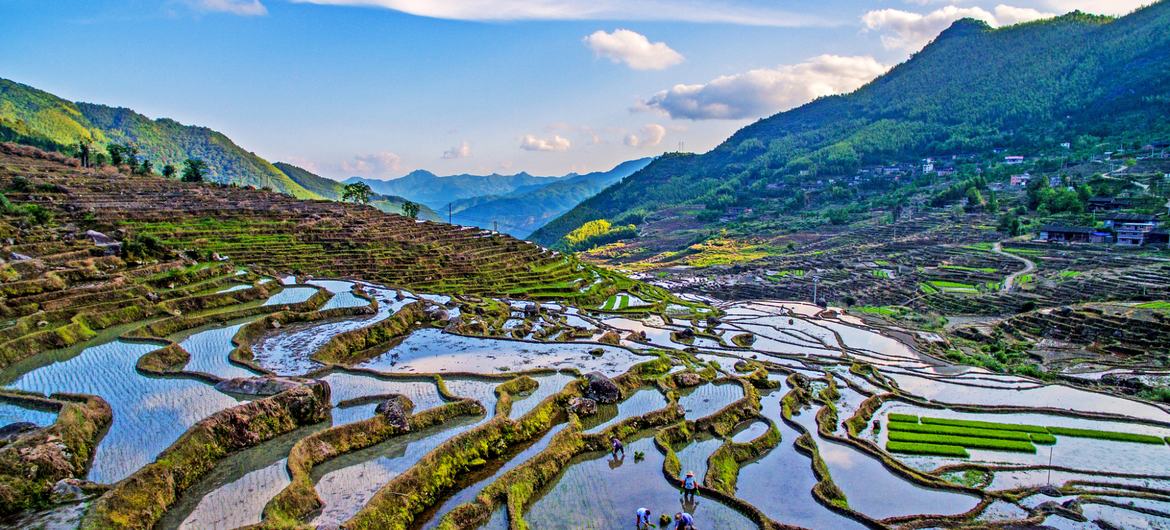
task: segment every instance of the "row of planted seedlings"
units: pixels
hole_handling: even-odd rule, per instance
[[[891,437],[902,439],[887,442],[887,451],[918,455],[967,458],[966,448],[1035,452],[1033,444],[1052,445],[1062,436],[1156,445],[1169,442],[1161,437],[1144,434],[1103,430],[970,420],[890,413],[886,418],[890,434],[901,433],[927,438],[906,441],[904,435]],[[1060,486],[1044,485],[1022,486],[996,491],[986,489],[996,473],[1045,470],[1129,480],[1139,479],[1166,479],[1163,475],[1127,473],[1109,470],[1088,471],[1058,464],[1017,465],[982,462],[960,462],[944,465],[925,473],[907,467],[916,476],[936,477],[952,484],[979,485],[985,499],[1013,504],[1029,514],[1026,518],[999,523],[1040,524],[1053,508],[1031,509],[1020,504],[1020,500],[1044,492],[1053,496],[1088,494],[1090,501],[1096,492],[1085,487],[1108,488],[1111,495],[1141,499],[1165,500],[1170,490],[1132,484],[1073,480]],[[947,409],[971,413],[1011,413],[1034,410],[1000,406],[940,405],[925,401],[891,387],[892,392],[871,396],[845,424],[851,441],[866,447],[871,453],[882,455],[883,461],[897,465],[899,461],[880,452],[877,444],[861,436],[872,420],[876,432],[880,420],[874,420],[874,415],[887,402],[904,402],[920,408],[939,410]],[[1103,419],[1142,424],[1151,423],[1134,419],[1051,409],[1038,409],[1042,413],[1089,419]],[[1067,508],[1068,502],[1054,509],[1075,520],[1081,515]],[[1122,509],[1162,516],[1139,507],[1116,505]],[[919,523],[937,522],[948,518],[918,518]],[[854,365],[855,372],[869,372],[866,368]],[[991,506],[985,502],[978,509],[986,509]],[[1113,505],[1107,500],[1101,504]]]
[[[829,372],[822,378],[812,379],[798,373],[791,373],[786,381],[791,390],[781,400],[782,418],[791,426],[802,432],[796,443],[796,448],[810,457],[818,482],[812,491],[814,498],[824,506],[871,527],[878,528],[894,525],[950,525],[970,521],[990,505],[993,499],[988,497],[979,489],[952,483],[934,475],[918,471],[893,458],[870,442],[855,436],[859,430],[864,428],[875,407],[874,402],[881,396],[872,396],[863,401],[853,416],[844,420],[846,436],[837,435],[840,420],[836,402],[841,396],[836,378]],[[862,457],[875,459],[885,471],[878,476],[905,482],[917,493],[928,493],[932,490],[936,496],[951,492],[972,497],[976,502],[956,503],[957,506],[975,505],[957,514],[892,515],[878,519],[850,504],[848,496],[832,475],[830,467],[822,453],[826,448],[821,448],[816,439],[829,443],[837,443],[857,451]],[[797,419],[803,409],[816,409],[815,416],[808,421]],[[850,390],[867,395],[865,390],[844,379]],[[861,492],[885,498],[895,492]],[[865,369],[855,368],[855,372],[868,373]]]

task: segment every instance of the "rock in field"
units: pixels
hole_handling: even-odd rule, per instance
[[[413,407],[409,400],[403,396],[394,396],[376,406],[375,412],[385,418],[387,422],[401,430],[406,431],[410,430],[409,418]]]
[[[593,416],[597,411],[597,402],[593,399],[582,397],[572,397],[568,404],[568,410],[573,413],[581,417]]]
[[[703,381],[702,377],[697,373],[693,372],[679,372],[674,374],[673,378],[676,384],[681,387],[692,387],[700,385]]]
[[[287,379],[274,377],[253,377],[249,378],[234,378],[216,383],[215,388],[222,392],[248,395],[265,396],[275,395],[298,386],[302,383]]]
[[[37,430],[39,427],[35,424],[28,422],[14,422],[0,428],[0,441],[9,441],[25,433]]]
[[[608,404],[615,403],[621,399],[621,394],[620,390],[612,380],[599,372],[593,372],[586,374],[587,382],[587,387],[584,395],[602,404]]]

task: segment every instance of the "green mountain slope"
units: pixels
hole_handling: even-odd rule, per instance
[[[459,206],[454,207],[454,223],[490,228],[498,226],[501,231],[520,238],[526,237],[534,230],[571,209],[582,201],[598,193],[607,187],[643,168],[651,162],[652,158],[644,158],[625,162],[607,171],[567,176],[535,190],[523,189],[498,197],[477,197],[457,202]]]
[[[1170,128],[1170,5],[1162,2],[1117,19],[1075,13],[1049,20],[997,29],[973,20],[960,20],[911,59],[853,93],[824,98],[756,122],[704,155],[675,154],[663,156],[641,171],[593,197],[531,235],[532,240],[551,246],[583,223],[596,219],[622,220],[634,212],[651,212],[682,204],[716,213],[732,206],[765,207],[764,198],[777,199],[789,211],[822,206],[834,198],[801,196],[802,185],[831,175],[854,175],[862,166],[915,161],[921,157],[965,153],[997,147],[1024,149],[1054,146],[1062,142],[1089,144],[1102,141],[1165,134]]]
[[[0,79],[0,140],[16,141],[62,151],[82,141],[93,142],[100,150],[111,142],[138,148],[140,156],[151,160],[158,169],[165,164],[181,165],[186,158],[199,158],[207,162],[211,181],[270,188],[302,198],[315,198],[319,196],[299,185],[264,159],[243,149],[223,134],[205,127],[188,126],[169,119],[152,120],[129,109],[86,103],[74,103],[37,89],[5,79]]]
[[[289,178],[309,191],[325,199],[341,201],[345,184],[328,178],[322,177],[302,168],[283,162],[275,162],[274,166]],[[407,200],[401,197],[376,194],[372,198],[370,204],[388,213],[401,213],[403,204]],[[438,216],[431,208],[422,205],[419,212],[419,219],[439,220]]]
[[[448,176],[438,176],[426,170],[416,170],[400,178],[389,180],[368,179],[359,177],[350,177],[345,183],[360,181],[366,183],[377,193],[400,196],[431,207],[445,214],[449,203],[475,197],[490,196],[500,196],[520,191],[529,191],[551,184],[564,177],[538,177],[523,172],[512,175],[478,175],[464,174]]]

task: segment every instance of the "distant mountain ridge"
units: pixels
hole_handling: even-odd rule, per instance
[[[388,180],[370,179],[355,176],[345,180],[344,183],[364,182],[374,191],[381,194],[401,196],[428,206],[445,214],[447,205],[460,200],[484,196],[498,196],[527,189],[532,190],[548,185],[563,177],[541,177],[522,172],[511,175],[492,174],[488,175],[463,174],[447,176],[439,176],[427,170],[415,170],[399,178]]]
[[[1026,149],[1068,142],[1090,143],[1170,133],[1170,2],[1161,1],[1118,19],[1075,12],[1051,19],[995,29],[971,18],[957,21],[912,58],[850,94],[827,97],[752,123],[706,154],[670,153],[542,227],[530,238],[549,247],[557,244],[571,231],[597,218],[621,221],[681,205],[693,205],[713,220],[731,208],[790,213],[824,205],[829,199],[802,197],[802,187],[825,177],[854,175],[860,167],[999,148]]]
[[[277,162],[273,165],[295,182],[311,192],[329,200],[342,201],[345,184],[340,182],[317,175],[307,170],[294,165],[282,162]],[[402,213],[402,206],[407,200],[401,197],[376,194],[371,198],[370,204],[383,211],[390,213]],[[440,220],[438,215],[430,208],[423,205],[419,212],[419,219]]]
[[[207,163],[211,181],[266,187],[301,198],[316,198],[320,197],[295,182],[270,163],[259,156],[242,148],[220,132],[205,127],[185,125],[167,118],[151,119],[129,109],[89,103],[75,103],[27,85],[0,78],[0,140],[13,141],[59,150],[84,142],[90,142],[100,149],[111,143],[130,145],[138,149],[140,157],[149,159],[159,172],[164,164],[179,166],[188,158],[199,158]]]
[[[454,223],[490,228],[498,227],[501,231],[519,238],[525,238],[542,225],[568,211],[581,202],[648,165],[654,158],[649,157],[624,162],[609,170],[584,174],[569,174],[537,189],[521,188],[502,196],[488,196],[461,200],[453,204]]]

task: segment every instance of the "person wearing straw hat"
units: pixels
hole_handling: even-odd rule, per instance
[[[698,489],[698,485],[693,471],[688,471],[683,480],[683,496],[684,502],[694,503],[693,502]]]

